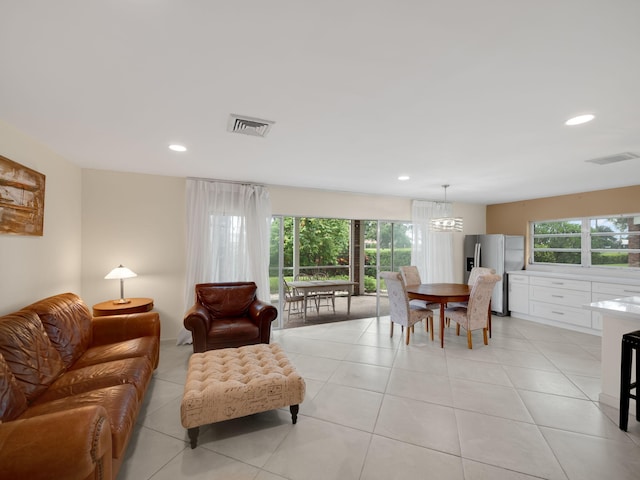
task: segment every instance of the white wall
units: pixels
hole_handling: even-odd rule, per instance
[[[81,170],[45,147],[0,120],[0,155],[10,159],[45,175],[45,207],[43,236],[0,235],[0,314],[9,313],[42,298],[63,292],[80,293],[81,246]]]
[[[185,305],[183,290],[186,269],[185,262],[185,178],[132,174],[95,170],[82,170],[83,193],[82,198],[82,295],[89,305],[119,296],[119,281],[102,279],[110,269],[122,263],[136,272],[139,276],[125,281],[125,295],[131,297],[153,297],[161,318],[163,339],[175,339],[180,330],[184,313],[190,305]],[[411,198],[385,197],[283,187],[269,187],[273,213],[279,215],[293,215],[356,219],[374,219],[411,221]],[[466,224],[472,233],[484,233],[485,207],[476,205],[454,204],[454,214],[464,216]],[[457,274],[462,281],[462,234],[455,234]]]
[[[311,216],[335,218],[371,220],[411,221],[411,211],[412,199],[399,197],[388,197],[318,190],[269,186],[273,214],[277,215],[300,216]],[[486,221],[486,207],[482,205],[453,203],[453,215],[464,218],[464,233],[454,233],[454,265],[455,281],[463,282],[463,242],[465,234],[484,234]],[[438,201],[438,199],[423,199],[427,200]]]
[[[82,295],[89,306],[106,300],[119,298],[119,280],[104,280],[106,274],[121,263],[135,272],[139,276],[124,281],[124,292],[126,297],[150,297],[154,299],[154,309],[159,312],[161,320],[161,335],[163,339],[175,339],[180,329],[185,311],[184,301],[185,265],[185,178],[125,173],[85,169],[82,173]]]
[[[411,217],[411,199],[398,197],[388,197],[310,189],[273,186],[269,186],[273,214],[277,215],[372,220],[409,221]]]

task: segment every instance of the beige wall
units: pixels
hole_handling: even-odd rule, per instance
[[[124,282],[124,292],[126,297],[150,297],[154,299],[155,310],[160,313],[163,339],[176,339],[184,315],[185,249],[185,178],[125,173],[85,169],[82,174],[82,296],[89,305],[110,299],[119,298],[119,281],[103,279],[109,271],[121,263],[139,275]]]
[[[67,291],[80,292],[81,242],[81,170],[61,157],[0,120],[0,154],[12,160],[46,175],[44,226],[43,236],[0,235],[0,314],[9,313],[44,297]]]
[[[524,235],[528,234],[528,222],[533,221],[560,219],[601,215],[612,215],[630,213],[638,213],[640,209],[640,185],[635,186],[552,197],[516,202],[492,205],[487,206],[487,233],[498,233]]]

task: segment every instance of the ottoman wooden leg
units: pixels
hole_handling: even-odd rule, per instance
[[[199,427],[195,427],[193,428],[189,428],[188,430],[188,434],[190,441],[191,448],[194,449],[197,445],[197,441],[199,433]]]
[[[290,406],[290,410],[292,418],[292,423],[295,424],[297,423],[297,415],[299,411],[299,405],[295,404],[297,405],[292,405]]]

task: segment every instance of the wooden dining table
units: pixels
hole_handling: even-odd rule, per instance
[[[440,303],[440,336],[441,348],[444,348],[444,339],[445,309],[448,302],[468,302],[472,288],[467,284],[447,283],[432,283],[430,284],[408,285],[406,287],[408,299],[413,299],[422,300],[428,303]]]

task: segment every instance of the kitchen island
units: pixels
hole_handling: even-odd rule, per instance
[[[640,330],[640,295],[609,300],[598,301],[584,306],[588,309],[602,314],[601,385],[600,402],[619,409],[620,388],[621,342],[623,335],[633,331]],[[629,411],[634,411],[633,399]]]

